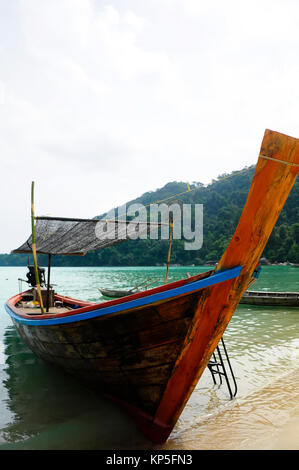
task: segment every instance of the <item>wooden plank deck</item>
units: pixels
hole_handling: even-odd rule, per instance
[[[39,307],[35,308],[17,307],[19,311],[21,314],[32,315],[41,315],[41,310]],[[52,314],[57,314],[69,312],[71,309],[72,308],[62,307],[51,307],[47,313]]]

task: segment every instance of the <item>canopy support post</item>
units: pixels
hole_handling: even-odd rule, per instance
[[[49,303],[50,285],[50,281],[51,267],[52,255],[50,254],[48,254],[48,269],[47,286],[47,290],[46,307],[46,311],[48,314],[49,310]]]
[[[41,311],[42,315],[43,314],[45,313],[43,303],[41,292],[40,282],[38,269],[37,258],[36,250],[35,231],[35,226],[34,205],[34,182],[32,182],[31,191],[31,214],[32,236],[32,251],[34,264],[36,281],[36,285],[40,303]]]
[[[171,249],[173,234],[173,223],[170,223],[170,230],[169,247],[168,253],[167,266],[166,271],[165,284],[167,284],[168,274],[170,261],[171,253]]]

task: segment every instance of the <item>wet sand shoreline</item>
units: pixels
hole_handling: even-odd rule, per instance
[[[299,370],[294,370],[274,382],[240,400],[236,399],[229,408],[207,419],[202,423],[194,427],[187,432],[177,433],[177,437],[171,439],[160,449],[205,450],[299,450]]]

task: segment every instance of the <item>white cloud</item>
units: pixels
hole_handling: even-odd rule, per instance
[[[296,24],[299,8],[296,1],[263,0],[248,2],[237,1],[163,0],[12,0],[1,5],[0,30],[0,150],[2,183],[0,216],[7,229],[1,233],[0,251],[11,249],[27,236],[31,179],[36,179],[37,210],[43,214],[90,217],[173,180],[195,180],[207,182],[221,173],[238,169],[256,162],[259,145],[266,127],[299,137],[297,112],[298,92],[298,48],[299,38]]]

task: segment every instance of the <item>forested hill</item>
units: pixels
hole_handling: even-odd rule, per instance
[[[199,251],[184,250],[184,240],[173,240],[171,263],[185,265],[201,265],[209,261],[217,261],[227,246],[238,222],[246,200],[254,171],[254,166],[237,172],[220,176],[206,187],[197,181],[190,184],[191,191],[187,192],[187,182],[170,182],[163,187],[154,191],[146,192],[134,201],[127,202],[127,206],[133,203],[139,203],[145,205],[162,201],[168,204],[179,203],[203,204],[203,246]],[[61,266],[143,266],[160,265],[166,262],[168,250],[168,241],[154,240],[131,240],[114,247],[110,247],[100,251],[89,253],[83,257],[54,256],[52,265]],[[286,262],[299,263],[299,181],[297,181],[292,190],[266,247],[263,255],[272,262]],[[0,258],[0,265],[27,265],[27,255],[2,254]],[[46,257],[39,255],[39,265],[46,265]]]

